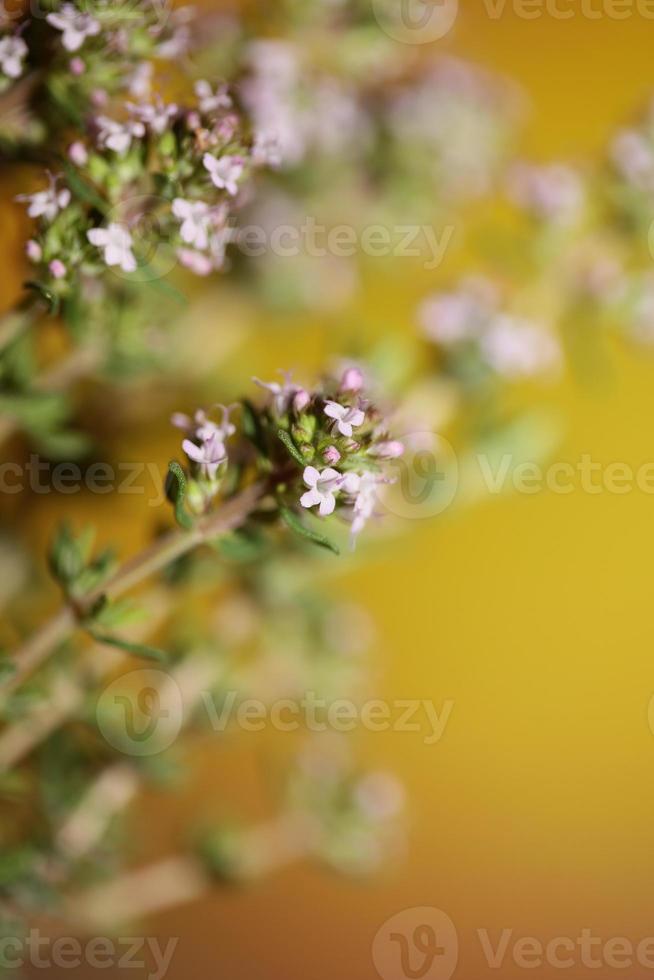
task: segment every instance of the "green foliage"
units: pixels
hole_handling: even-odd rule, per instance
[[[330,551],[336,555],[340,555],[340,551],[336,545],[323,535],[308,527],[304,524],[293,510],[284,506],[280,506],[280,515],[282,519],[291,530],[298,536]]]
[[[165,486],[166,498],[173,504],[175,517],[178,524],[183,528],[187,530],[193,528],[193,522],[184,505],[187,487],[186,477],[182,468],[176,461],[170,461]]]

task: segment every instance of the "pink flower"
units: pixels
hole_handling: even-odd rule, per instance
[[[384,459],[392,459],[401,457],[404,452],[404,445],[398,441],[389,441],[379,443],[371,447],[368,451],[368,455]]]
[[[56,186],[57,178],[50,177],[50,185],[48,189],[31,195],[18,195],[15,200],[29,203],[28,216],[34,218],[42,217],[48,222],[52,222],[60,211],[67,207],[71,198],[70,191],[66,188],[59,191]]]
[[[194,89],[197,97],[200,110],[204,113],[209,114],[219,109],[229,109],[232,105],[232,100],[227,91],[227,86],[218,86],[214,93],[209,83],[205,80],[200,80],[195,83]]]
[[[191,460],[200,466],[201,471],[210,481],[214,478],[219,467],[227,458],[224,443],[219,434],[214,433],[199,446],[189,439],[185,439],[182,444],[182,449]]]
[[[338,449],[334,446],[328,446],[323,453],[323,457],[326,463],[333,465],[339,462],[341,458],[341,454]]]
[[[88,153],[84,144],[80,141],[75,141],[68,147],[68,156],[72,163],[80,167],[84,166],[88,160]]]
[[[132,251],[132,239],[128,229],[119,224],[111,222],[105,229],[100,227],[91,229],[87,232],[87,239],[95,246],[104,250],[104,262],[109,266],[118,266],[126,272],[136,271],[137,263]]]
[[[304,484],[310,489],[300,498],[301,507],[308,508],[318,505],[320,516],[324,517],[330,515],[335,510],[335,494],[340,489],[343,478],[337,471],[328,467],[319,472],[314,466],[306,466],[303,475]]]
[[[165,105],[160,98],[153,104],[147,104],[135,105],[128,102],[128,108],[132,115],[138,118],[144,124],[149,127],[151,131],[159,135],[163,134],[168,128],[171,121],[177,114],[178,108],[176,104]]]
[[[203,253],[187,248],[179,248],[176,254],[181,264],[197,275],[201,276],[205,276],[210,274],[213,268],[213,264],[211,258]]]
[[[344,437],[352,437],[353,428],[361,426],[365,419],[365,412],[359,408],[342,406],[338,403],[333,401],[327,401],[324,411],[327,416],[335,420],[337,429]]]
[[[342,377],[340,385],[340,390],[344,392],[358,392],[364,386],[364,376],[360,369],[356,367],[351,367],[346,369]]]
[[[293,408],[298,414],[304,411],[306,407],[310,404],[311,398],[310,394],[303,388],[298,389],[293,398]]]
[[[217,159],[209,153],[205,153],[203,159],[203,165],[209,173],[212,183],[219,189],[224,189],[231,196],[235,196],[238,192],[238,181],[244,172],[244,162],[241,157],[227,155]]]
[[[257,377],[253,378],[254,383],[270,392],[273,397],[273,407],[276,415],[281,416],[287,412],[294,398],[302,389],[290,380],[290,372],[282,372],[284,376],[285,380],[284,384],[273,382],[268,383],[260,381]]]
[[[32,239],[31,239],[26,242],[25,248],[26,254],[29,260],[35,263],[39,262],[42,257],[42,249],[39,243]]]
[[[0,39],[0,69],[6,77],[14,79],[19,78],[23,71],[23,62],[28,53],[28,47],[24,40],[19,36],[6,35]]]
[[[123,124],[102,115],[97,117],[96,121],[98,128],[98,146],[110,149],[122,156],[129,150],[133,139],[141,139],[145,134],[145,127],[141,121],[129,121]]]
[[[49,270],[54,279],[61,279],[65,277],[66,273],[66,268],[64,264],[58,259],[53,259],[49,264]]]
[[[47,22],[62,32],[62,44],[69,51],[75,51],[81,47],[87,37],[99,35],[101,27],[99,21],[89,15],[77,10],[72,3],[64,3],[58,11],[48,14],[46,18]]]

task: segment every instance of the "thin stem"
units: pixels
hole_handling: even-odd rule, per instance
[[[216,882],[198,860],[180,855],[167,858],[145,867],[124,874],[107,885],[100,885],[71,897],[67,904],[68,916],[72,922],[94,929],[136,920],[194,901],[209,893]],[[240,843],[240,849],[244,859],[242,878],[248,880],[260,878],[295,862],[311,856],[315,851],[317,838],[315,824],[303,812],[286,812],[268,822],[245,832]]]
[[[35,670],[76,630],[82,617],[103,597],[110,602],[200,545],[223,533],[239,527],[256,507],[262,494],[261,485],[253,485],[225,503],[219,511],[198,521],[191,530],[174,530],[164,535],[143,551],[127,562],[105,583],[86,595],[76,608],[69,604],[64,606],[33,635],[13,656],[14,673],[0,685],[0,698],[14,690]]]

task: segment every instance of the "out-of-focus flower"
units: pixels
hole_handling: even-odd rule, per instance
[[[206,152],[203,158],[203,165],[209,173],[212,183],[219,189],[224,189],[229,195],[234,196],[238,193],[238,182],[244,171],[244,161],[242,157],[229,155],[218,158]]]
[[[111,119],[102,115],[97,117],[96,122],[98,130],[98,145],[102,148],[107,148],[122,156],[129,150],[133,140],[142,138],[145,134],[145,127],[141,121],[135,120],[129,120],[123,123]]]
[[[57,189],[57,178],[50,177],[50,186],[46,190],[30,195],[18,195],[15,200],[29,203],[27,212],[29,217],[36,218],[43,217],[46,222],[52,222],[60,211],[67,207],[71,199],[70,191],[66,188]]]
[[[132,251],[133,242],[129,231],[122,225],[112,222],[106,228],[100,227],[90,229],[87,233],[88,240],[95,246],[103,250],[105,263],[109,266],[119,266],[124,272],[132,272],[136,270],[137,265],[135,257]]]
[[[227,86],[217,86],[215,93],[208,81],[204,80],[200,80],[195,83],[194,89],[198,100],[198,104],[201,112],[209,115],[221,109],[230,109],[233,104],[232,100],[228,93]]]
[[[49,264],[49,270],[54,279],[63,279],[66,275],[66,267],[62,261],[58,259],[53,259]]]
[[[513,166],[508,177],[508,193],[516,204],[540,220],[562,224],[573,224],[580,216],[584,206],[585,192],[583,183],[578,173],[572,167],[559,163],[537,166],[522,162]]]
[[[612,143],[610,151],[611,157],[620,174],[631,184],[638,189],[644,191],[654,191],[654,148],[649,140],[641,133],[635,130],[624,130],[615,137]]]
[[[68,149],[68,156],[72,163],[79,167],[83,167],[88,162],[88,152],[83,142],[78,140],[71,144]]]
[[[24,68],[24,61],[28,53],[28,48],[25,42],[20,36],[14,35],[6,35],[0,39],[0,69],[4,75],[13,80],[18,78],[22,75]]]
[[[447,346],[475,338],[480,335],[497,306],[497,291],[490,281],[478,278],[464,280],[459,290],[435,295],[425,300],[421,305],[418,312],[419,322],[426,337],[434,342]]]
[[[47,22],[58,30],[62,32],[62,44],[67,50],[72,52],[78,50],[83,44],[87,37],[95,36],[100,33],[101,27],[99,21],[90,15],[79,10],[71,3],[64,3],[58,11],[48,14],[46,18]]]
[[[490,366],[498,373],[510,378],[528,377],[547,372],[557,367],[560,362],[560,348],[554,336],[546,329],[540,325],[519,317],[504,314],[496,317],[491,326],[481,339],[481,348]]]
[[[161,136],[169,127],[172,119],[174,119],[178,112],[178,107],[175,103],[165,104],[160,98],[154,103],[147,103],[136,105],[132,104],[128,104],[128,108],[132,115],[138,119],[154,133]]]
[[[209,233],[215,219],[215,212],[204,201],[189,201],[179,198],[175,198],[172,205],[173,214],[181,221],[180,233],[183,241],[201,251],[207,248],[209,244]]]

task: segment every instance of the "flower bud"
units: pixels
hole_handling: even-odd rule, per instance
[[[342,377],[340,385],[340,391],[357,392],[364,386],[364,378],[360,369],[356,367],[351,367],[346,369]]]
[[[36,263],[40,261],[42,257],[42,249],[39,243],[32,239],[31,239],[26,242],[25,248],[26,254],[29,260]]]
[[[295,394],[293,398],[293,407],[296,413],[302,413],[309,404],[311,400],[309,393],[304,389],[299,389]]]
[[[334,465],[339,462],[341,458],[341,454],[335,446],[331,445],[324,450],[323,457],[326,463],[330,465]]]
[[[49,264],[49,270],[54,279],[61,279],[65,277],[66,273],[66,268],[64,264],[58,259],[53,259]]]
[[[80,167],[84,166],[88,160],[88,153],[84,144],[80,141],[75,141],[68,147],[68,156],[72,163]]]
[[[73,57],[69,63],[69,68],[71,72],[74,76],[79,76],[83,74],[86,70],[86,66],[83,60],[79,57]]]

